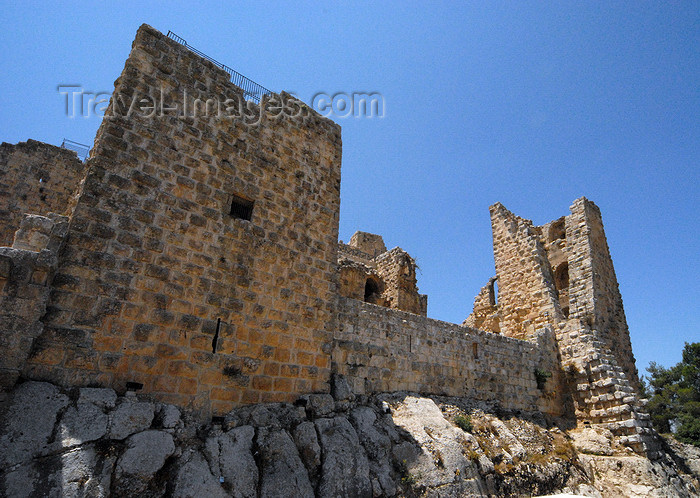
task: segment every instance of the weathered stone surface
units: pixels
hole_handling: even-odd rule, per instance
[[[154,417],[154,404],[147,402],[143,402],[123,401],[110,416],[110,422],[109,437],[113,439],[124,439],[130,435],[148,429]]]
[[[173,496],[176,498],[197,498],[202,497],[223,498],[227,496],[226,492],[222,488],[219,483],[219,479],[212,474],[206,460],[197,450],[189,449],[179,458],[179,466],[177,474],[175,478]]]
[[[149,477],[156,473],[163,465],[168,457],[174,453],[175,447],[173,439],[171,435],[165,432],[153,430],[148,430],[129,437],[127,441],[127,447],[117,463],[117,474],[123,474],[136,475],[142,477]]]
[[[172,405],[165,404],[160,407],[158,412],[158,416],[161,426],[166,429],[171,429],[176,427],[180,421],[181,414],[179,409]]]
[[[291,496],[302,497],[313,497],[314,493],[305,467],[300,458],[296,447],[288,433],[284,430],[275,429],[269,430],[263,428],[258,431],[257,443],[260,453],[261,473],[260,496],[267,498],[277,497],[282,498]],[[323,496],[333,496],[328,493]]]
[[[344,376],[335,374],[331,378],[331,393],[333,397],[336,401],[344,401],[354,399],[354,395],[349,384]]]
[[[411,436],[422,448],[422,453],[416,460],[406,460],[406,466],[409,473],[416,476],[419,483],[426,486],[435,487],[446,485],[459,481],[463,478],[477,475],[473,464],[464,454],[464,450],[470,446],[464,432],[447,421],[439,408],[432,399],[406,396],[392,412],[394,423],[408,432]]]
[[[377,415],[371,407],[362,406],[353,410],[349,416],[357,432],[360,441],[367,454],[370,464],[370,474],[372,478],[373,493],[377,496],[377,488],[382,496],[393,496],[396,492],[396,488],[392,478],[392,468],[390,459],[391,439],[378,428],[382,426],[377,423]]]
[[[315,426],[313,422],[306,421],[301,423],[293,430],[292,435],[302,460],[308,471],[311,476],[316,476],[321,462],[321,449],[319,444]]]
[[[107,388],[80,388],[78,402],[81,403],[92,403],[104,409],[111,409],[116,406],[117,394],[113,389]]]
[[[335,418],[322,418],[315,421],[322,449],[322,471],[318,489],[321,496],[369,496],[372,492],[371,483],[369,477],[369,464],[364,451],[360,445],[357,434],[347,419],[341,415]]]
[[[81,447],[72,449],[64,453],[44,457],[40,460],[23,464],[13,469],[3,476],[0,472],[0,495],[11,497],[55,496],[76,496],[105,497],[110,496],[112,470],[114,466],[115,459],[114,455],[101,456],[92,444],[88,444]]]
[[[13,465],[27,461],[47,451],[52,440],[53,433],[59,411],[69,404],[69,398],[60,392],[56,386],[42,382],[25,382],[17,387],[12,394],[0,407],[0,468],[7,468]]]
[[[96,440],[104,436],[107,431],[109,420],[108,416],[99,408],[91,403],[78,402],[76,406],[70,406],[64,413],[61,419],[59,429],[59,435],[61,443],[64,447],[69,447]]]
[[[203,425],[187,413],[174,428],[137,432],[121,442],[104,435],[106,415],[97,405],[61,399],[62,390],[39,384],[35,386],[18,386],[19,396],[10,391],[5,407],[26,397],[26,391],[46,394],[30,403],[34,413],[53,413],[59,400],[50,442],[15,465],[0,467],[0,496],[242,496],[414,496],[533,496],[554,494],[559,491],[590,496],[626,496],[691,497],[700,495],[700,483],[690,475],[699,453],[668,440],[673,452],[659,454],[657,461],[639,457],[617,444],[611,445],[614,454],[606,456],[577,452],[565,433],[556,427],[547,429],[540,416],[509,413],[504,419],[485,411],[487,404],[464,398],[427,398],[401,393],[386,394],[353,404],[347,415],[300,422],[281,413],[269,427],[238,426],[224,433],[219,425]],[[458,414],[469,414],[473,425],[469,434],[449,422]],[[290,405],[259,405],[255,419],[260,423],[264,413],[288,410]],[[124,404],[143,403],[134,394],[118,399],[114,413]],[[595,434],[610,439],[610,433],[595,427]],[[161,405],[154,426],[162,427]],[[93,433],[89,421],[96,420],[100,429]],[[384,414],[383,403],[391,406],[391,414]],[[253,407],[242,411],[250,420]],[[81,436],[71,441],[66,432]],[[62,447],[66,441],[79,446]],[[204,458],[198,449],[204,447]]]
[[[311,418],[328,416],[335,410],[335,403],[333,397],[329,394],[311,394],[301,397],[307,401],[306,408],[308,414]]]
[[[581,452],[597,455],[613,455],[612,441],[613,435],[609,430],[603,429],[584,428],[580,430],[575,430],[570,433],[573,439],[574,446]]]
[[[205,447],[205,453],[214,474],[223,479],[223,487],[236,498],[257,497],[258,471],[252,451],[255,429],[251,426],[242,426],[231,430],[226,433],[208,438]]]

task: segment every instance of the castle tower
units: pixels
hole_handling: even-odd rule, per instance
[[[71,219],[67,240],[57,269],[41,335],[37,338],[23,375],[33,379],[48,379],[68,385],[104,385],[123,390],[127,382],[142,384],[142,391],[164,401],[221,414],[237,404],[297,399],[297,394],[328,390],[330,346],[337,294],[337,249],[341,150],[340,127],[286,94],[268,96],[258,105],[246,101],[242,90],[230,82],[230,74],[145,24],[138,32],[98,134]]]
[[[636,450],[645,451],[653,447],[648,419],[639,398],[639,382],[621,297],[606,239],[599,207],[585,198],[579,198],[570,207],[571,214],[542,226],[534,226],[531,221],[516,216],[499,203],[491,207],[496,275],[477,295],[472,313],[464,324],[504,335],[534,341],[538,329],[549,328],[555,332],[562,371],[553,373],[562,391],[572,393],[571,401],[577,421],[582,424],[600,424],[610,429]],[[494,280],[498,283],[497,297],[494,288]]]

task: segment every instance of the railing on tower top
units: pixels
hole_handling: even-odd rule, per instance
[[[169,30],[166,36],[182,45],[194,53],[206,59],[230,74],[231,78],[231,82],[240,88],[244,91],[244,97],[249,100],[259,103],[261,99],[264,95],[269,95],[274,92],[253,81],[226,65],[221,63],[205,54],[188,44],[185,40]]]
[[[62,143],[60,147],[66,149],[76,152],[78,158],[84,161],[87,159],[90,150],[90,146],[69,140],[64,138]]]

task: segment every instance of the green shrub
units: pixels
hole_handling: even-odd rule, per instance
[[[455,416],[454,421],[456,425],[466,432],[472,432],[473,426],[471,419],[468,415],[466,416],[459,414]]]

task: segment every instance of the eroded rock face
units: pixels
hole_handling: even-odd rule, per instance
[[[111,415],[111,419],[109,436],[113,439],[124,439],[130,435],[149,428],[154,417],[154,404],[146,402],[136,402],[129,400],[124,400]]]
[[[369,496],[371,492],[371,484],[369,478],[369,464],[366,456],[360,444],[359,439],[353,427],[345,417],[341,416],[334,418],[322,418],[315,421],[323,454],[322,473],[318,492],[322,496]]]
[[[300,458],[296,447],[290,436],[285,430],[260,428],[257,441],[260,453],[262,475],[260,489],[260,495],[266,497],[276,497],[283,498],[291,496],[303,498],[313,497],[314,493],[306,470]]]
[[[174,453],[175,447],[173,439],[171,435],[167,433],[155,430],[149,430],[131,436],[127,441],[127,447],[117,463],[117,475],[133,475],[145,478],[151,476],[160,470],[163,466],[167,458]]]
[[[253,440],[256,432],[252,426],[248,425],[230,430],[226,433],[210,437],[206,440],[205,451],[211,470],[223,480],[223,487],[229,490],[234,497],[245,498],[257,496],[257,488],[259,476],[255,460],[253,456]]]
[[[19,385],[8,399],[3,404],[0,416],[0,468],[9,468],[16,464],[23,463],[51,451],[50,445],[55,424],[61,410],[69,404],[69,398],[56,387],[50,384],[41,382],[27,382]]]
[[[544,495],[562,491],[591,497],[624,496],[692,497],[700,495],[700,485],[692,473],[700,459],[700,451],[669,441],[667,452],[654,461],[635,455],[599,427],[575,430],[569,435],[538,414],[502,413],[484,404],[457,398],[429,398],[407,393],[386,394],[370,398],[349,393],[340,381],[334,398],[328,395],[306,396],[296,404],[274,403],[242,407],[227,414],[223,423],[206,423],[172,406],[152,403],[133,395],[119,397],[110,390],[96,389],[63,390],[48,383],[28,382],[17,387],[0,406],[0,496],[62,496],[289,497],[497,496]]]

